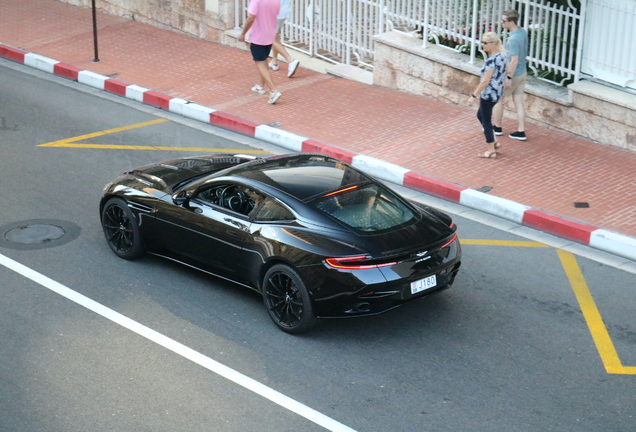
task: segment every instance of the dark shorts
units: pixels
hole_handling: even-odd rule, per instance
[[[254,44],[255,43],[250,43],[250,49],[254,61],[267,61],[272,45],[266,45],[266,46]]]

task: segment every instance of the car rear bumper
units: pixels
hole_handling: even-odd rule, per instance
[[[353,290],[351,285],[344,285],[338,294],[332,296],[320,297],[314,296],[314,305],[317,316],[323,318],[338,318],[378,314],[395,308],[413,300],[420,299],[449,288],[453,283],[461,265],[460,256],[453,260],[448,262],[443,266],[437,268],[426,277],[435,275],[436,282],[434,286],[413,294],[411,288],[411,281],[403,278],[389,281],[384,278],[373,283],[362,284],[358,288]],[[324,282],[330,285],[330,292],[338,291],[339,282],[330,278]]]

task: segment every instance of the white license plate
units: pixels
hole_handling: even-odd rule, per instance
[[[427,290],[436,286],[436,275],[433,275],[417,281],[411,283],[411,293],[414,294]]]

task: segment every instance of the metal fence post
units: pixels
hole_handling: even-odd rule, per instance
[[[474,64],[476,56],[476,46],[479,42],[477,40],[477,24],[478,2],[480,0],[473,0],[472,5],[473,5],[472,12],[472,25],[471,38],[473,43],[471,45],[470,58],[469,63]]]
[[[422,29],[423,41],[423,48],[427,48],[428,44],[429,12],[429,1],[431,0],[425,0],[425,4],[424,19],[422,25],[423,25]]]
[[[93,25],[94,47],[94,62],[99,62],[98,49],[97,27],[96,11],[96,7],[95,0],[92,0],[92,17]]]
[[[575,66],[574,77],[574,82],[578,82],[580,80],[582,64],[582,56],[584,41],[584,33],[586,21],[586,12],[587,0],[582,0],[580,1],[579,22],[578,35]]]

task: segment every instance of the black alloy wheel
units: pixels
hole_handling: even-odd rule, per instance
[[[139,227],[136,219],[125,201],[120,198],[111,198],[103,208],[101,220],[104,233],[108,244],[115,254],[122,258],[132,260],[144,254],[145,250],[142,241]]]
[[[315,324],[316,318],[308,291],[298,274],[287,265],[278,264],[270,268],[264,278],[263,291],[264,303],[271,318],[280,329],[288,333],[297,334],[307,331]]]

